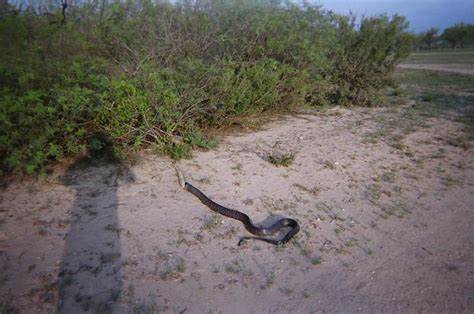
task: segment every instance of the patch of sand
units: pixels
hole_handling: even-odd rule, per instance
[[[462,132],[462,125],[447,119],[424,121],[426,125],[403,137],[397,146],[379,137],[387,121],[398,118],[404,109],[350,110],[336,108],[323,114],[286,117],[270,123],[258,132],[225,137],[216,151],[198,152],[193,159],[177,163],[188,180],[217,202],[245,212],[256,222],[268,222],[280,216],[298,219],[301,232],[283,248],[254,241],[238,248],[239,237],[247,234],[241,223],[213,213],[189,193],[180,189],[171,160],[144,154],[138,164],[132,167],[107,165],[67,170],[44,181],[14,183],[0,193],[0,299],[3,308],[36,313],[95,311],[132,312],[223,312],[227,313],[298,312],[324,311],[335,312],[468,312],[474,308],[474,210],[474,168],[473,151],[447,145],[445,140]],[[277,151],[293,152],[296,158],[289,167],[275,167],[266,158]]]

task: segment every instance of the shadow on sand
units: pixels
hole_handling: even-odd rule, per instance
[[[75,191],[75,200],[69,213],[70,227],[65,239],[65,247],[61,264],[59,294],[57,309],[58,313],[74,313],[87,311],[98,312],[113,312],[116,307],[115,303],[120,299],[122,290],[120,224],[118,213],[119,200],[118,191],[120,185],[129,184],[135,180],[134,175],[127,166],[109,158],[106,162],[91,164],[91,162],[78,161],[67,170],[62,179],[64,184],[72,187]]]

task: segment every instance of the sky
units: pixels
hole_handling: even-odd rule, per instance
[[[474,0],[313,0],[312,3],[321,4],[324,9],[334,11],[335,13],[346,14],[351,12],[358,16],[364,15],[368,16],[386,13],[389,15],[398,14],[406,17],[410,23],[409,30],[416,32],[426,31],[432,27],[438,27],[441,33],[445,28],[461,22],[474,24]]]

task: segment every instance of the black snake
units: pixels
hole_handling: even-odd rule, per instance
[[[241,221],[248,232],[261,237],[242,237],[237,245],[241,245],[243,241],[250,239],[258,240],[277,245],[282,245],[286,243],[290,240],[299,232],[300,228],[297,221],[289,218],[284,218],[277,221],[271,226],[267,228],[259,227],[254,225],[248,215],[236,210],[228,208],[218,204],[210,199],[205,194],[185,180],[181,172],[175,167],[181,187],[194,195],[205,205],[212,210],[222,215]],[[289,227],[291,228],[282,239],[278,240],[269,238],[264,238],[261,236],[269,236],[273,235],[285,227]]]

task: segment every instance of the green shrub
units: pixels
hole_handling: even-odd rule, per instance
[[[124,158],[148,145],[156,145],[173,158],[189,158],[193,147],[212,149],[217,143],[201,135],[207,129],[224,127],[243,117],[274,111],[290,111],[303,106],[318,106],[331,104],[375,106],[382,97],[381,91],[391,83],[390,75],[396,64],[407,54],[408,40],[404,18],[396,16],[390,19],[384,16],[364,19],[357,30],[353,18],[333,15],[320,7],[305,3],[301,5],[271,0],[245,1],[230,0],[226,1],[125,2],[80,4],[69,8],[65,24],[58,7],[56,15],[33,13],[39,11],[9,7],[0,17],[0,172],[41,173],[49,163],[68,157],[95,157],[106,155],[113,158]]]
[[[201,148],[209,150],[216,148],[218,144],[218,141],[214,139],[210,139],[206,137],[199,131],[189,131],[184,138],[185,143],[189,144],[191,147],[196,148]]]
[[[170,142],[172,143],[167,143],[162,146],[161,152],[165,154],[170,156],[172,159],[177,160],[184,159],[188,159],[192,157],[192,146],[186,143],[180,143]]]
[[[408,24],[403,17],[396,15],[390,19],[386,16],[363,18],[359,29],[355,28],[355,17],[337,17],[337,28],[339,44],[334,51],[334,70],[330,77],[335,86],[332,98],[334,103],[345,105],[373,106],[382,103],[384,87],[394,85],[391,75],[396,65],[409,54],[411,37],[406,31]]]

